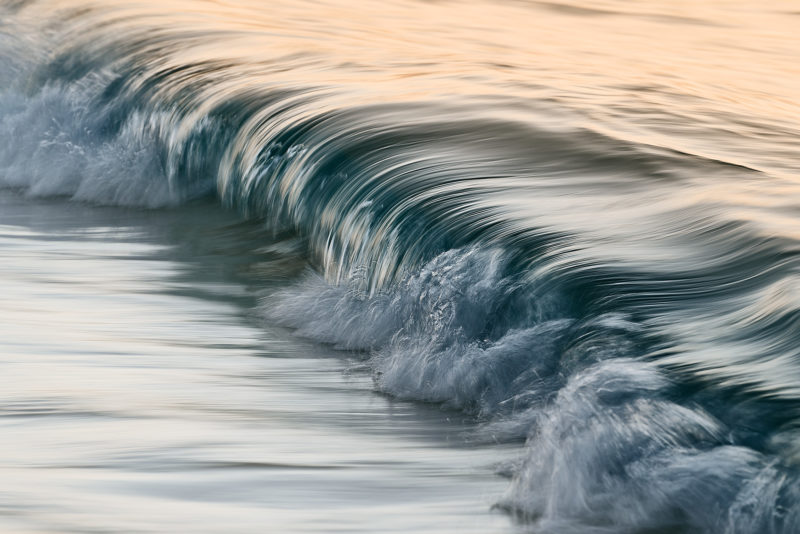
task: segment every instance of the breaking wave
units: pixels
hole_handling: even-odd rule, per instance
[[[324,58],[287,54],[247,60],[232,43],[250,38],[240,27],[212,30],[189,19],[162,22],[155,7],[58,9],[50,22],[37,21],[36,10],[22,2],[7,6],[0,34],[0,184],[34,196],[61,196],[94,203],[159,208],[210,196],[250,217],[265,218],[267,229],[293,232],[304,239],[312,271],[301,281],[264,300],[263,315],[309,338],[364,354],[378,389],[400,398],[437,403],[474,414],[485,422],[484,439],[526,441],[523,458],[512,468],[510,488],[497,505],[546,532],[653,532],[788,533],[800,531],[797,429],[800,386],[800,287],[797,237],[768,225],[769,199],[788,185],[778,176],[749,165],[598,132],[543,103],[521,108],[517,97],[498,95],[491,104],[475,100],[361,98],[352,87],[315,80],[287,83],[285,72],[311,64],[335,70]],[[225,57],[202,48],[209,39],[238,52]]]

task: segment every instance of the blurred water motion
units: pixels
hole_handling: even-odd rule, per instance
[[[261,274],[269,263],[271,275],[291,279],[296,273],[281,255],[253,252],[241,239],[248,229],[230,215],[207,205],[166,212],[134,212],[34,201],[3,193],[0,197],[0,310],[0,337],[3,341],[2,442],[0,449],[3,502],[0,527],[4,532],[164,532],[345,531],[508,532],[506,518],[485,513],[505,484],[493,476],[493,466],[502,458],[493,447],[464,445],[464,436],[473,426],[459,415],[397,402],[372,394],[370,376],[362,372],[324,348],[293,339],[283,329],[265,328],[249,314],[255,287],[270,287]]]
[[[7,436],[2,445],[2,522],[9,531],[421,531],[792,533],[800,530],[800,364],[800,203],[798,137],[800,130],[800,13],[792,0],[534,2],[465,0],[358,3],[339,1],[133,1],[32,0],[4,2],[0,8],[0,184],[8,190],[0,198],[0,348],[6,385],[0,396]]]

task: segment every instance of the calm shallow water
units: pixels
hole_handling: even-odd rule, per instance
[[[233,215],[207,204],[160,212],[114,209],[25,199],[7,191],[0,194],[0,347],[3,382],[0,404],[3,441],[0,445],[0,529],[14,532],[513,532],[506,516],[488,511],[507,483],[494,475],[494,465],[513,452],[467,442],[475,424],[456,413],[392,400],[373,392],[372,380],[348,355],[295,339],[286,330],[266,324],[253,313],[254,295],[296,275],[303,265],[289,243],[258,243],[260,252],[242,237],[260,226],[240,223]]]

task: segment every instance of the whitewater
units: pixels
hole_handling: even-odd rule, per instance
[[[0,527],[9,532],[289,532],[800,533],[800,134],[800,13],[793,1],[489,2],[392,0],[380,3],[298,0],[153,1],[5,0],[0,8],[0,362],[6,384],[0,402],[6,444],[0,445]]]

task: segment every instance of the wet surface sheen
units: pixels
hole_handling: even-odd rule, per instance
[[[255,290],[269,291],[269,276],[284,280],[296,274],[297,266],[287,266],[287,257],[253,252],[247,243],[231,244],[231,231],[240,237],[248,227],[215,207],[204,205],[163,212],[120,210],[24,199],[7,192],[0,195],[0,363],[4,385],[0,394],[0,479],[0,530],[17,532],[511,532],[508,519],[488,509],[506,483],[492,474],[499,450],[465,443],[471,424],[457,414],[391,400],[373,393],[371,379],[343,354],[290,338],[287,331],[265,325],[250,314]]]

